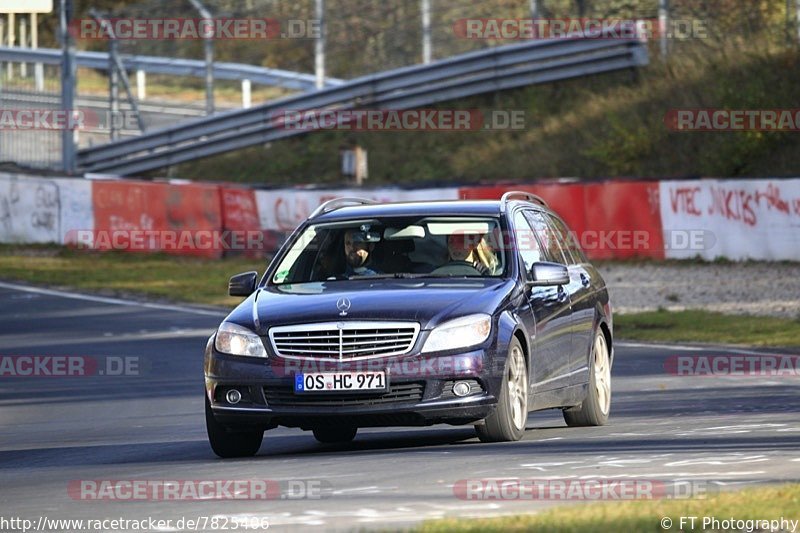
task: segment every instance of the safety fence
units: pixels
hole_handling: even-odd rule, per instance
[[[416,189],[385,188],[371,189],[313,189],[295,188],[260,190],[229,184],[33,177],[0,173],[0,243],[54,243],[78,245],[100,250],[117,249],[160,251],[214,258],[237,253],[261,258],[272,254],[287,235],[324,201],[341,196],[359,196],[383,203],[397,201],[464,199],[497,199],[507,190],[524,190],[540,195],[563,217],[590,259],[625,259],[629,258],[682,259],[698,257],[709,260],[722,257],[734,260],[800,260],[800,179],[714,179],[651,181],[618,179],[599,182],[560,181],[539,183]],[[122,245],[112,237],[127,235]]]

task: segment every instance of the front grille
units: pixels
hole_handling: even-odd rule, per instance
[[[284,357],[341,360],[350,360],[363,358],[400,355],[410,352],[414,345],[419,331],[419,324],[411,322],[342,322],[334,322],[276,327],[269,329],[269,339],[276,354]]]
[[[295,394],[292,388],[288,387],[275,388],[269,387],[264,387],[264,393],[268,406],[305,406],[309,407],[324,406],[369,406],[398,403],[415,403],[422,400],[425,386],[424,382],[412,382],[391,384],[387,392],[381,392],[376,395],[368,393],[355,394],[349,393]]]

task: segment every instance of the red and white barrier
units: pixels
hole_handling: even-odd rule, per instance
[[[306,219],[314,209],[329,199],[345,196],[365,197],[380,203],[403,201],[469,199],[496,199],[509,190],[525,190],[540,195],[563,217],[590,258],[597,259],[645,257],[654,258],[715,258],[800,261],[800,179],[764,180],[736,180],[626,181],[543,183],[520,185],[453,187],[410,190],[388,188],[370,189],[297,189],[255,190],[238,186],[120,180],[96,180],[33,177],[0,173],[0,242],[79,244],[101,250],[118,249],[157,251],[214,258],[233,252],[258,257],[275,250],[281,238]],[[124,234],[125,242],[110,240]]]
[[[702,180],[660,181],[660,208],[665,237],[665,257],[680,259],[699,256],[705,259],[727,258],[733,260],[753,259],[774,261],[787,260],[800,261],[800,179],[776,180],[734,180],[704,179]],[[675,242],[682,239],[694,239],[704,241],[704,246],[676,246]]]
[[[453,200],[459,198],[459,188],[435,188],[418,190],[386,189],[329,189],[325,190],[281,189],[256,191],[256,200],[260,219],[261,229],[285,232],[290,232],[308,217],[314,209],[326,201],[340,197],[358,197],[373,200],[379,203],[424,200]]]

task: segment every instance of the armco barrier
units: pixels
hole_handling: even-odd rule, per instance
[[[736,180],[704,179],[702,180],[660,181],[660,211],[667,240],[665,244],[666,257],[680,259],[698,255],[707,260],[723,257],[734,260],[754,259],[775,261],[782,260],[800,261],[800,179],[764,180]],[[676,238],[697,240],[703,245],[691,247],[689,251],[673,242]]]

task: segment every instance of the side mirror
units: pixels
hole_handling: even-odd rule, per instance
[[[250,295],[255,291],[257,282],[258,274],[256,271],[252,271],[244,273],[238,274],[230,278],[228,289],[229,296],[237,296],[246,297]]]
[[[549,286],[566,285],[570,283],[570,279],[568,270],[566,266],[562,264],[547,262],[537,262],[532,265],[530,275],[529,283],[536,286]]]

